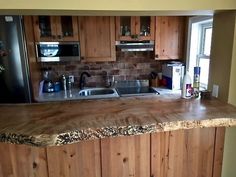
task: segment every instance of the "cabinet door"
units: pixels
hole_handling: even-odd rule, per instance
[[[101,144],[102,170],[102,176],[105,177],[150,177],[150,134],[145,134],[143,135],[126,137],[106,138],[101,140]]]
[[[216,134],[216,128],[197,128],[199,129],[184,130],[180,130],[168,132],[156,133],[151,134],[151,171],[152,177],[200,177],[209,177],[213,175],[214,163],[214,153]],[[222,162],[222,159],[219,161]]]
[[[61,17],[57,17],[57,39],[60,41],[77,41],[79,40],[78,27],[78,17],[72,16],[59,16]]]
[[[80,32],[81,54],[81,59],[85,61],[95,62],[98,61],[114,61],[116,60],[115,49],[115,24],[114,17],[110,17],[95,16],[91,17],[81,17],[79,18],[80,28]]]
[[[57,21],[57,17],[53,16],[33,16],[34,32],[35,40],[36,42],[45,41],[56,41],[57,31],[56,32]]]
[[[155,17],[147,16],[122,16],[120,17],[116,17],[116,40],[125,41],[145,40],[154,40],[155,22]]]
[[[116,17],[116,40],[121,41],[129,41],[134,40],[135,36],[137,36],[136,33],[135,29],[136,21],[136,17],[126,16],[119,16],[121,17]]]
[[[154,40],[155,36],[154,35],[155,27],[154,23],[155,25],[155,17],[147,16],[139,16],[137,17],[136,18],[136,33],[138,36],[138,40]]]
[[[184,28],[185,22],[184,24],[185,18],[183,17],[156,17],[156,23],[155,44],[155,59],[159,60],[180,59],[183,57],[184,39]]]

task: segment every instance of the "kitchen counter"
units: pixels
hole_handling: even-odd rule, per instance
[[[75,89],[70,90],[66,90],[66,91],[63,90],[58,92],[46,93],[42,93],[37,97],[36,97],[35,101],[40,102],[47,102],[60,101],[77,100],[87,100],[88,98],[79,96],[79,89],[73,88]],[[162,94],[167,94],[180,93],[180,90],[178,90],[174,91],[169,89],[158,87],[160,88],[155,88],[151,87],[159,93]],[[91,99],[99,99],[97,98],[89,98]],[[152,95],[155,96],[155,94]],[[110,99],[109,96],[108,99]],[[88,87],[87,89],[89,89]],[[116,98],[115,96],[114,98]]]
[[[80,90],[78,89],[74,89],[65,91],[63,90],[58,92],[46,93],[41,93],[36,99],[37,102],[44,102],[57,101],[74,100],[78,100],[79,95],[78,94]]]
[[[85,140],[109,137],[137,135],[147,133],[167,131],[182,129],[188,129],[200,127],[236,126],[236,108],[228,104],[223,103],[215,99],[209,100],[192,99],[186,100],[180,98],[180,94],[162,94],[164,95],[154,96],[131,97],[101,100],[85,100],[47,103],[8,105],[0,105],[0,141],[21,144],[26,144],[36,146],[48,146],[70,144]]]

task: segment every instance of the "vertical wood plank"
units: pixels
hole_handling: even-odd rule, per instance
[[[121,17],[117,16],[115,18],[115,26],[116,40],[119,41],[120,40],[121,32],[121,27],[120,29],[121,25],[120,18]]]
[[[201,176],[204,177],[208,177],[212,176],[213,162],[214,150],[214,146],[215,128],[205,128],[201,129],[184,130],[172,131],[168,133],[155,133],[151,135],[151,173],[153,177],[197,177]],[[164,143],[164,146],[159,144]]]
[[[46,152],[45,148],[40,148],[23,145],[17,145],[4,143],[0,143],[0,177],[48,177],[47,164],[46,156]]]
[[[140,16],[135,16],[130,18],[133,19],[131,18],[135,19],[133,21],[133,23],[134,28],[133,33],[131,29],[131,35],[138,35],[139,36],[140,35],[140,31],[141,21]],[[131,26],[132,24],[132,19],[131,21]]]
[[[151,22],[150,27],[150,34],[151,32],[150,36],[150,40],[155,40],[155,17],[153,16],[149,17],[151,18],[151,20],[150,24]]]
[[[100,152],[100,140],[95,140],[91,141],[87,141],[70,145],[66,145],[58,147],[48,147],[47,149],[48,165],[49,173],[49,177],[101,177],[101,173]]]
[[[103,177],[150,177],[150,134],[145,134],[145,135],[125,137],[107,138],[101,140],[102,160],[102,173]]]
[[[111,60],[115,61],[116,60],[116,56],[115,41],[115,17],[110,17],[110,49],[111,47],[110,52]]]
[[[169,133],[171,132],[162,132],[158,133],[155,133],[151,134],[151,176],[154,177],[154,176],[159,177],[166,177],[167,175],[166,173],[168,168],[169,148]]]
[[[220,127],[222,128],[216,128],[215,145],[214,160],[213,173],[213,177],[221,177],[222,168],[223,158],[224,147],[225,131],[225,127]]]
[[[36,54],[34,33],[33,26],[33,19],[35,19],[38,17],[25,16],[23,17],[24,23],[25,32],[27,49],[28,54],[29,66],[30,71],[31,85],[33,92],[33,98],[37,97],[39,92],[39,82],[40,82],[42,77],[41,76],[40,64],[36,62]],[[35,26],[34,28],[36,28]]]
[[[207,176],[212,176],[213,161],[214,151],[214,146],[215,128],[197,128],[199,129],[185,130],[186,137],[185,144],[186,148],[185,157],[185,164],[184,168],[189,170],[183,171],[184,173],[183,177],[184,176],[191,176],[195,177],[204,176],[209,177]]]
[[[182,130],[178,131],[171,131],[169,134],[169,146],[168,153],[169,151],[168,160],[168,166],[167,171],[166,173],[168,177],[183,177],[182,172],[183,172],[184,162],[184,142],[181,142],[181,140],[184,140],[184,131]]]

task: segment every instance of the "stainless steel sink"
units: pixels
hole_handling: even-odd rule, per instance
[[[119,96],[117,92],[114,88],[87,88],[89,89],[84,89],[80,91],[79,92],[79,97],[87,99],[93,98],[97,99],[98,98],[108,98],[119,97]]]

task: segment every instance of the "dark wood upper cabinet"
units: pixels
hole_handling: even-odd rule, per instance
[[[118,16],[120,17],[116,17],[116,40],[120,41],[124,41],[143,40],[154,40],[154,35],[155,27],[154,22],[155,24],[155,17],[147,16]]]
[[[78,17],[70,16],[35,16],[33,17],[34,29],[35,41],[39,42],[40,41],[77,41],[79,40],[78,27]]]
[[[158,60],[183,59],[184,44],[185,38],[184,39],[185,27],[185,17],[167,16],[163,17],[156,17],[156,21],[155,26],[156,24],[155,41],[155,59]]]

